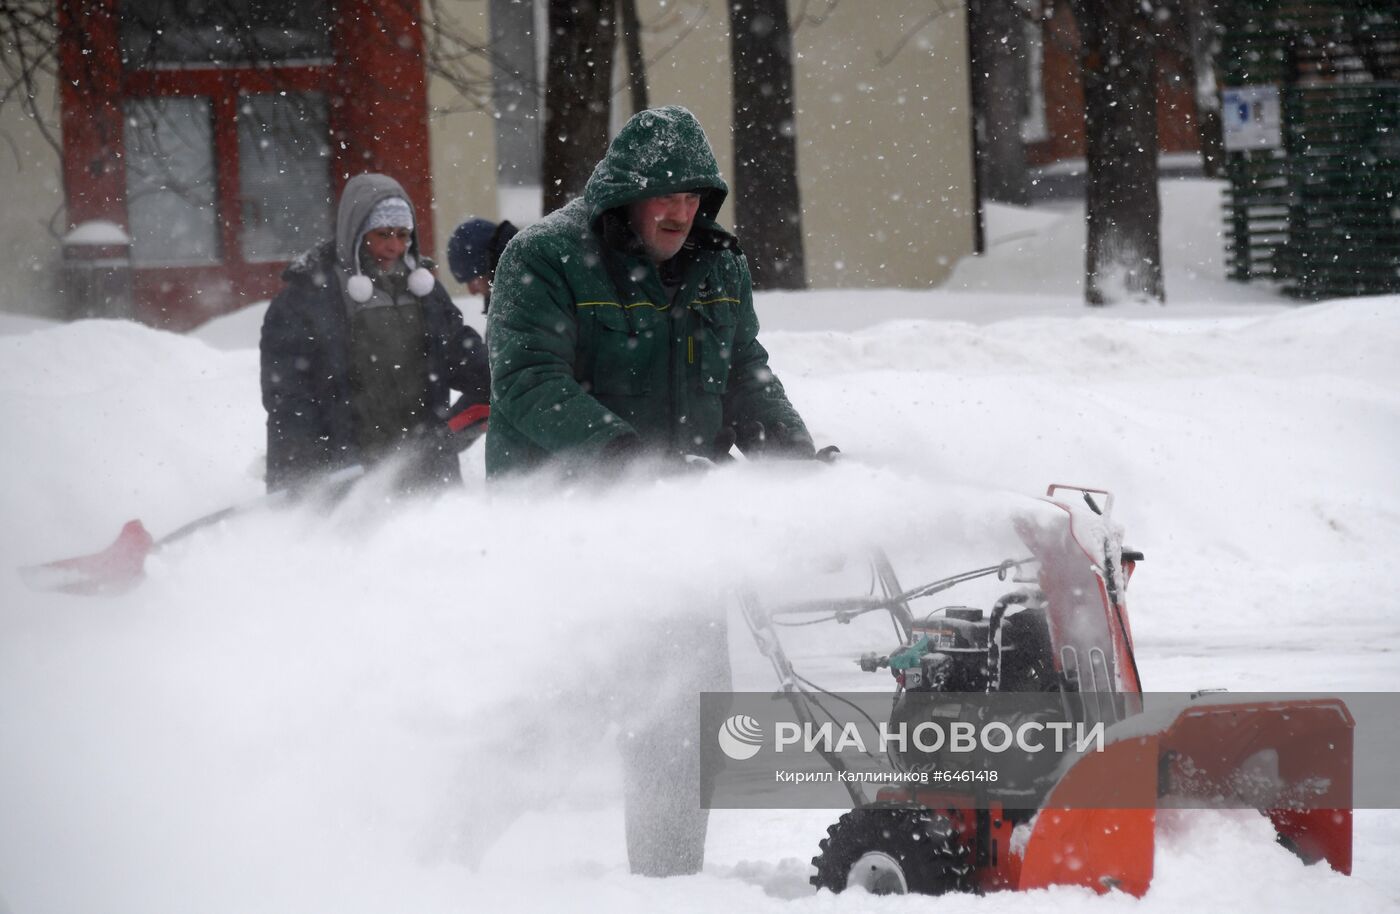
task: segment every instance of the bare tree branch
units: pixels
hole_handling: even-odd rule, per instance
[[[710,11],[708,4],[701,4],[695,8],[699,11],[692,17],[686,19],[682,10],[678,8],[642,26],[644,32],[656,34],[665,32],[676,27],[675,22],[679,20],[679,33],[664,47],[646,60],[646,66],[650,69],[670,54],[677,47],[708,18]]]
[[[489,111],[492,105],[493,69],[503,63],[491,49],[489,40],[481,40],[469,34],[466,29],[443,11],[441,0],[427,0],[423,22],[425,41],[424,63],[428,72],[450,85],[465,102],[465,106],[453,110],[466,111]],[[543,90],[534,74],[516,73],[526,92],[542,98]]]
[[[53,78],[57,72],[58,27],[55,4],[41,0],[0,0],[0,47],[5,51],[0,56],[0,65],[3,69],[3,81],[0,85],[0,106],[17,102],[33,122],[37,131],[56,154],[61,154],[62,145],[40,104],[41,83]]]
[[[818,27],[823,26],[837,8],[840,0],[822,0],[825,4],[825,11],[819,14],[808,12],[810,0],[801,0],[798,6],[797,14],[792,18],[791,29],[795,34],[804,24],[810,24]]]
[[[881,67],[887,66],[894,61],[902,50],[924,29],[935,21],[956,11],[959,7],[948,0],[936,0],[934,7],[926,16],[904,32],[888,52],[876,51],[877,65]]]

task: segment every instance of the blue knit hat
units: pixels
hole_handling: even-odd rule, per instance
[[[477,276],[489,277],[493,274],[501,253],[511,238],[518,233],[518,229],[508,221],[498,224],[479,217],[469,219],[457,227],[448,243],[447,258],[450,271],[458,282],[465,283]]]

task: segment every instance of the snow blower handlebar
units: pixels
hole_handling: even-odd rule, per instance
[[[1052,499],[1059,490],[1066,490],[1080,492],[1085,502],[1095,514],[1103,516],[1111,516],[1114,498],[1112,493],[1104,489],[1091,488],[1068,484],[1053,483],[1047,487],[1046,496]],[[1105,503],[1101,509],[1094,499],[1092,495],[1102,495]]]
[[[811,624],[824,621],[834,621],[844,624],[861,615],[874,611],[886,611],[897,617],[908,614],[907,603],[943,592],[963,583],[995,574],[1002,581],[1009,570],[1034,562],[1034,557],[1015,560],[1007,560],[995,565],[977,569],[940,579],[910,590],[883,597],[858,597],[801,601],[785,604],[770,612],[773,618],[789,615],[806,615],[831,614],[825,619],[818,619],[803,623],[778,623],[783,624]]]

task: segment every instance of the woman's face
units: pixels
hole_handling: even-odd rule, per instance
[[[381,269],[386,270],[392,268],[407,250],[412,238],[412,230],[405,228],[382,227],[366,232],[364,239],[365,250],[375,259]]]

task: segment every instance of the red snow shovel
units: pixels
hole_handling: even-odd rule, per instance
[[[149,555],[202,529],[214,525],[228,517],[285,501],[290,495],[284,488],[241,504],[225,508],[194,520],[158,540],[153,537],[139,518],[128,521],[111,544],[100,552],[19,568],[21,577],[31,589],[87,595],[122,592],[136,585],[144,575],[144,562]],[[456,448],[461,451],[486,432],[489,407],[481,403],[458,411],[449,417],[447,424]],[[362,475],[364,469],[357,464],[329,474],[318,486],[323,491],[339,491]]]
[[[128,521],[115,540],[107,548],[95,553],[63,559],[19,569],[22,578],[31,589],[86,595],[120,593],[136,585],[144,575],[144,562],[149,555],[202,529],[213,525],[231,516],[285,501],[289,495],[288,490],[279,490],[240,504],[224,508],[190,522],[158,540],[153,537],[139,518]],[[321,485],[331,489],[342,488],[363,474],[363,469],[357,465],[330,474]]]

